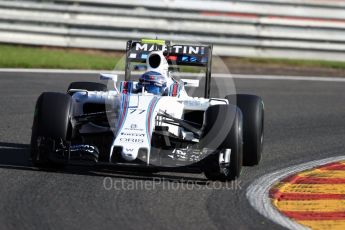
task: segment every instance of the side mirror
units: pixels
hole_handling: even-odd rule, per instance
[[[117,82],[118,78],[118,75],[114,74],[110,74],[102,73],[100,75],[100,80],[111,80],[115,82]]]
[[[185,86],[186,87],[192,87],[196,88],[199,87],[199,80],[189,79],[181,79]]]

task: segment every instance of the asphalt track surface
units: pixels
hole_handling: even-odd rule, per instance
[[[111,170],[99,170],[73,166],[69,166],[63,171],[40,171],[30,166],[27,157],[35,100],[42,91],[59,91],[64,92],[71,81],[96,79],[96,75],[26,73],[1,73],[0,78],[0,117],[0,229],[182,229],[278,229],[282,228],[262,216],[252,208],[246,198],[246,189],[256,178],[279,169],[310,161],[344,154],[345,146],[345,83],[331,82],[239,79],[234,79],[237,92],[256,94],[263,97],[266,111],[265,144],[263,159],[259,166],[245,168],[238,182],[239,186],[229,183],[215,183],[206,181],[201,174],[119,172]],[[133,190],[115,189],[107,190],[104,186],[104,177],[110,177],[113,183],[120,181],[126,184],[148,182],[154,180],[166,180],[161,184],[157,184],[154,189],[144,189],[138,188]],[[194,185],[194,190],[186,187],[190,184]],[[231,81],[225,78],[223,85]],[[214,82],[222,80],[216,78]],[[219,92],[224,96],[226,92]]]

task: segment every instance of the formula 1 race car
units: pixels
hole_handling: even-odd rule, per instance
[[[262,154],[264,130],[264,104],[259,96],[241,94],[229,95],[224,98],[210,98],[212,51],[212,45],[183,45],[161,40],[146,40],[127,41],[124,79],[120,82],[116,74],[101,74],[101,80],[106,80],[107,84],[92,82],[72,82],[65,93],[45,92],[40,95],[36,103],[31,140],[31,160],[36,167],[53,167],[69,164],[101,165],[121,167],[140,167],[157,170],[190,169],[194,172],[204,172],[207,178],[213,180],[232,180],[240,175],[242,165],[255,165],[259,163]],[[182,66],[201,67],[204,71],[204,97],[190,97],[185,88],[192,87],[199,87],[199,80],[187,78],[177,79],[173,71]],[[135,70],[144,66],[145,70],[144,74],[136,74]]]

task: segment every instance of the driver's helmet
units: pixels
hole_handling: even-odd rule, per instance
[[[145,90],[146,91],[155,95],[163,95],[167,89],[167,79],[165,76],[158,72],[152,71],[150,71],[145,73],[140,77],[138,87],[139,88],[137,89],[142,90],[143,86]]]

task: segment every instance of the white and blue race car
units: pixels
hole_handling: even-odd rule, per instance
[[[225,98],[210,98],[212,51],[212,45],[178,45],[160,40],[127,41],[127,52],[124,79],[120,82],[115,74],[101,74],[101,79],[106,80],[108,84],[92,82],[72,82],[66,93],[44,92],[37,100],[32,130],[31,145],[31,160],[36,167],[59,166],[67,164],[108,165],[126,168],[131,167],[141,167],[159,170],[170,170],[181,169],[194,172],[204,172],[208,179],[217,180],[229,180],[237,178],[240,174],[242,165],[255,165],[259,163],[262,154],[264,130],[264,104],[259,96],[241,94],[230,95]],[[172,70],[184,65],[202,67],[205,71],[204,97],[192,97],[187,94],[186,87],[199,87],[199,81],[194,79],[175,78]],[[146,72],[137,76],[133,70],[144,66]]]

